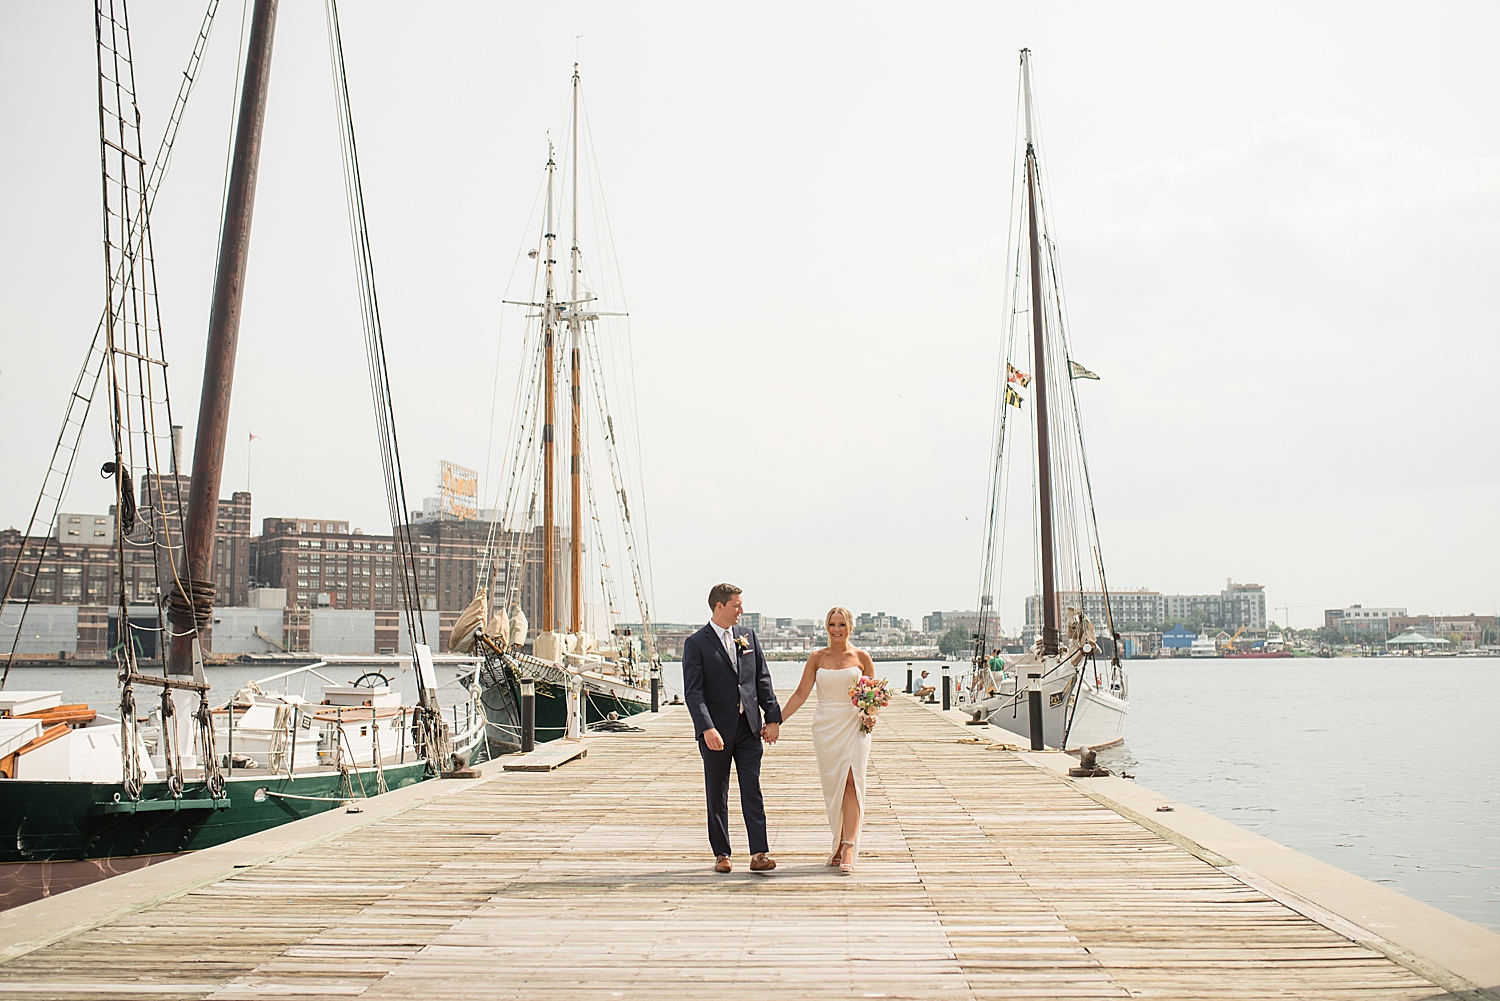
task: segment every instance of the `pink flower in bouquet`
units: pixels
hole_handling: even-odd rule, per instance
[[[848,689],[852,704],[860,714],[860,728],[862,733],[871,733],[876,723],[879,710],[890,704],[891,696],[886,679],[875,679],[862,676]]]

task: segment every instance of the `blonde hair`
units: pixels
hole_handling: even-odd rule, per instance
[[[842,614],[852,637],[852,633],[855,623],[854,617],[850,610],[842,606],[834,606],[826,613],[824,623],[826,630],[830,620],[834,614]]]

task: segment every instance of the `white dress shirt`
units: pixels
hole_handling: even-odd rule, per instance
[[[735,646],[733,641],[732,628],[725,628],[721,627],[716,623],[711,621],[710,624],[718,636],[722,645],[730,659],[731,664],[737,664]]]
[[[732,627],[728,628],[721,627],[711,620],[709,624],[719,637],[731,664],[735,669],[737,674],[738,668],[737,653],[732,632]],[[739,712],[744,713],[743,702],[739,706]]]

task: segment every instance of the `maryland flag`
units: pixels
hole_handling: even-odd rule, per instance
[[[1021,408],[1023,403],[1024,399],[1018,392],[1006,385],[1004,399],[1006,404]]]
[[[1024,388],[1029,387],[1031,377],[1007,362],[1007,383],[1016,383]]]

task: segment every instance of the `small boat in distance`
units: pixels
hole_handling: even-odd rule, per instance
[[[1076,384],[1099,377],[1072,359],[1053,234],[1045,200],[1032,93],[1030,50],[1019,53],[1025,127],[1019,144],[1014,188],[1023,196],[1009,228],[1014,267],[1007,276],[1005,348],[997,393],[987,527],[979,595],[980,625],[974,636],[973,666],[960,705],[974,721],[999,726],[1030,741],[1033,747],[1048,746],[1072,750],[1120,744],[1129,707],[1127,676],[1121,661],[1122,643],[1115,628],[1094,511]],[[1039,614],[1028,652],[1002,666],[987,656],[989,637],[1000,635],[995,610],[1001,577],[1006,519],[1011,413],[1031,406],[1036,494],[1025,499],[1033,515],[1034,579],[1040,579]],[[1106,635],[1101,638],[1085,607],[1096,595]],[[1031,691],[1041,692],[1040,714],[1030,699]]]

